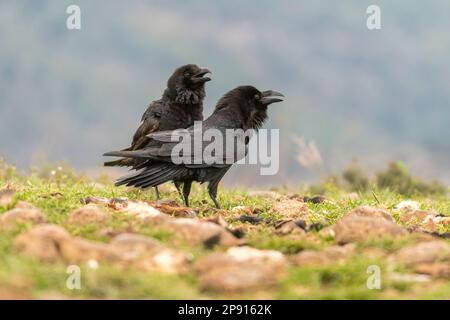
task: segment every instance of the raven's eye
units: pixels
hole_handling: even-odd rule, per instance
[[[255,100],[260,100],[260,98],[261,98],[259,94],[255,94],[254,97]]]
[[[184,77],[189,78],[191,75],[189,71],[187,71],[184,73]]]

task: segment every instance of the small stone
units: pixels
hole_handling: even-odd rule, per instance
[[[140,219],[145,219],[149,217],[153,217],[164,214],[153,206],[150,205],[144,202],[140,202],[129,201],[125,206],[121,203],[118,209],[118,210],[123,211],[128,214],[136,217]],[[113,207],[117,210],[117,207]]]
[[[286,263],[286,259],[280,252],[269,250],[260,250],[248,247],[234,247],[229,249],[226,253],[214,253],[199,260],[195,265],[195,269],[199,276],[199,280],[200,288],[205,291],[228,292],[238,292],[269,288],[276,285]]]
[[[362,216],[352,215],[354,216],[349,216],[342,219],[333,227],[335,234],[335,241],[339,244],[343,244],[366,240],[366,239],[371,238],[398,237],[406,235],[407,231],[397,224],[386,219],[379,217]]]
[[[389,277],[391,281],[402,282],[412,282],[421,283],[430,282],[431,280],[430,276],[422,274],[421,275],[413,274],[391,273]]]
[[[208,272],[199,275],[199,286],[202,291],[217,292],[229,292],[233,293],[238,292],[243,292],[252,290],[267,289],[277,286],[278,280],[278,276],[271,267],[258,263],[238,263],[236,264],[212,269]]]
[[[108,214],[107,214],[95,205],[87,205],[73,211],[68,218],[68,222],[72,224],[84,225],[92,223],[96,224],[100,224],[105,222],[108,218]]]
[[[355,216],[368,217],[381,218],[391,222],[395,222],[395,221],[390,213],[386,210],[379,208],[372,207],[368,206],[363,206],[354,209],[349,212],[344,218],[347,218]]]
[[[444,241],[430,241],[428,242],[423,242],[409,247],[403,248],[391,256],[392,260],[403,263],[417,273],[426,274],[434,277],[438,277],[448,279],[450,278],[450,244]]]
[[[262,223],[264,219],[255,215],[243,215],[238,218],[238,219],[240,222],[249,223],[256,225]]]
[[[333,246],[325,249],[321,251],[317,251],[307,250],[301,252],[291,258],[294,264],[300,266],[304,266],[327,265],[341,262],[349,256],[354,253],[355,249],[355,244],[348,244],[344,246]]]
[[[346,197],[345,196],[346,200],[352,201],[356,201],[360,199],[360,197],[358,193],[356,192],[353,192],[349,193]]]
[[[303,196],[303,201],[315,204],[319,204],[324,203],[328,201],[326,197],[324,196],[317,196],[311,197],[305,196],[304,198]]]
[[[295,219],[304,218],[308,216],[310,212],[306,204],[302,201],[294,199],[288,199],[275,202],[271,210],[274,213],[282,214],[283,218],[290,219]]]
[[[18,201],[18,202],[15,207],[17,210],[17,208],[22,209],[36,209],[33,204],[23,201]]]
[[[226,253],[230,258],[236,261],[256,261],[268,263],[279,264],[283,264],[286,260],[282,253],[278,251],[272,250],[262,250],[256,249],[246,246],[242,246],[240,247],[233,247],[228,249]]]
[[[186,207],[180,207],[176,205],[170,204],[166,204],[156,203],[152,206],[156,209],[166,214],[168,214],[177,217],[191,217],[193,218],[197,216],[198,210],[192,208]]]
[[[420,206],[418,202],[417,201],[409,200],[406,200],[402,201],[395,206],[395,210],[400,211],[402,210],[407,211],[412,211],[419,210],[420,208]]]
[[[126,259],[122,252],[121,252],[115,248],[104,243],[86,240],[81,238],[70,238],[72,239],[67,239],[59,244],[61,257],[65,262],[75,264],[86,262],[86,263],[90,260],[95,260],[99,262],[116,263],[126,261]]]
[[[7,207],[11,205],[13,201],[14,196],[16,192],[14,189],[9,188],[5,188],[0,190],[0,207]]]
[[[0,215],[0,227],[9,228],[14,227],[18,223],[24,223],[28,222],[34,224],[44,223],[47,222],[47,218],[45,216],[40,210],[36,209],[29,209],[15,208]]]
[[[272,191],[251,191],[247,194],[251,197],[259,197],[271,200],[277,200],[282,198],[282,196],[280,193]]]
[[[153,272],[157,271],[158,272],[169,273],[173,274],[186,272],[188,269],[189,257],[183,253],[170,249],[163,249],[154,255],[140,260],[135,265],[144,271]]]
[[[236,206],[231,209],[232,212],[235,213],[250,215],[253,215],[253,208],[248,206]]]
[[[90,259],[87,261],[87,265],[90,269],[94,270],[97,270],[99,266],[98,261],[94,259]]]
[[[319,231],[319,235],[324,238],[329,238],[334,239],[336,235],[336,234],[332,226],[328,226],[328,227],[323,228]]]
[[[282,221],[282,222],[277,224],[275,228],[277,233],[280,234],[285,235],[293,233],[298,234],[305,234],[306,222],[305,224],[305,228],[302,228],[299,224],[294,221],[290,220],[286,221]],[[303,221],[304,223],[304,220],[300,220]]]
[[[404,263],[410,266],[422,264],[426,263],[430,263],[446,261],[450,261],[450,245],[444,241],[430,241],[428,242],[424,242],[411,246],[400,249],[395,255],[396,260]]]
[[[110,245],[117,249],[129,259],[133,259],[137,261],[135,263],[141,270],[148,271],[156,271],[168,273],[178,273],[186,270],[189,260],[188,256],[183,253],[172,250],[167,248],[155,239],[137,234],[120,234],[111,241]]]
[[[400,222],[404,223],[409,229],[414,230],[419,230],[423,232],[431,232],[431,233],[439,231],[439,223],[441,222],[442,218],[438,213],[429,211],[419,210],[414,211],[409,211],[401,215]]]
[[[111,245],[113,245],[118,248],[122,251],[126,252],[127,251],[131,251],[136,252],[142,254],[155,252],[160,250],[162,245],[158,240],[138,234],[124,233],[117,236],[111,241]]]
[[[446,226],[449,226],[450,224],[450,217],[444,217],[441,219],[441,223]]]
[[[400,222],[404,223],[415,224],[420,224],[428,221],[432,221],[438,214],[434,212],[432,212],[421,210],[415,210],[402,214],[400,218]]]
[[[183,240],[195,245],[198,244],[202,244],[207,247],[212,247],[216,245],[227,246],[232,246],[242,244],[242,240],[236,238],[233,234],[223,227],[211,222],[187,218],[174,218],[170,216],[164,215],[162,216],[150,217],[143,221],[147,223],[157,226],[163,230],[166,230],[173,233],[175,237]]]
[[[52,262],[56,261],[60,259],[60,242],[70,239],[70,236],[64,228],[55,225],[47,224],[42,224],[32,228],[24,233],[20,234],[15,238],[13,246],[15,250],[29,256],[35,257],[42,260]]]
[[[446,262],[442,263],[436,262],[438,263],[428,263],[420,264],[416,265],[414,269],[417,273],[429,275],[433,277],[440,278],[450,279],[450,262]]]
[[[110,199],[103,197],[87,197],[82,199],[79,201],[83,204],[96,204],[109,205],[110,203]]]

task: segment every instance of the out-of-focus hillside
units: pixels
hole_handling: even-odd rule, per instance
[[[269,184],[315,178],[319,175],[343,168],[356,155],[364,168],[375,169],[392,159],[404,160],[417,175],[450,180],[449,102],[450,66],[450,40],[448,36],[450,3],[446,1],[377,1],[382,10],[382,30],[369,32],[366,27],[366,7],[374,1],[261,1],[257,2],[219,1],[81,1],[4,1],[0,3],[0,153],[21,166],[27,166],[43,155],[52,161],[66,159],[79,168],[91,169],[100,165],[102,152],[126,146],[147,104],[160,96],[168,76],[176,66],[191,62],[209,67],[213,72],[213,81],[207,85],[206,115],[210,114],[215,102],[224,92],[240,84],[253,84],[264,89],[278,89],[286,95],[286,102],[272,108],[267,128],[281,128],[281,171],[276,177],[259,179],[256,170],[233,169],[227,177],[228,181],[240,184],[262,182]],[[322,155],[323,167],[310,171],[298,165],[295,135],[314,141]],[[66,30],[66,7],[74,2],[81,7],[82,28],[79,32]]]

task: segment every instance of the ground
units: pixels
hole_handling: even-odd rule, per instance
[[[197,299],[201,298],[292,299],[450,299],[450,202],[447,194],[405,196],[389,190],[375,187],[359,192],[349,192],[331,184],[322,188],[320,198],[306,187],[260,191],[219,187],[219,200],[224,209],[214,209],[205,189],[199,185],[193,189],[190,209],[184,207],[175,189],[170,185],[161,188],[163,201],[156,203],[153,190],[142,191],[123,187],[117,188],[109,177],[94,180],[74,174],[70,169],[56,168],[51,170],[21,175],[3,169],[0,184],[0,298],[61,299],[107,298],[144,299]],[[69,289],[70,265],[80,266],[80,288]]]

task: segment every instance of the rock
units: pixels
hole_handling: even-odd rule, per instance
[[[30,300],[35,299],[30,293],[24,292],[25,290],[12,289],[0,288],[0,300]]]
[[[424,242],[411,246],[400,249],[395,255],[396,260],[406,264],[408,266],[421,264],[425,263],[429,263],[446,261],[450,261],[450,245],[444,241],[430,241],[428,242]]]
[[[13,201],[14,196],[16,192],[14,189],[9,188],[5,188],[0,190],[0,207],[7,207],[11,205]]]
[[[259,197],[271,200],[277,200],[282,198],[282,196],[280,193],[272,191],[251,191],[247,194],[251,197]]]
[[[135,252],[141,254],[146,254],[159,251],[162,246],[158,240],[138,234],[128,233],[124,233],[116,236],[110,243],[110,244],[118,248],[123,251],[129,251]]]
[[[327,198],[324,196],[318,196],[310,197],[307,196],[303,197],[303,199],[304,202],[309,202],[315,204],[319,204],[323,203],[328,202]]]
[[[275,213],[281,214],[285,219],[295,219],[304,218],[308,216],[310,212],[308,208],[304,202],[299,200],[293,199],[287,199],[285,200],[281,200],[273,204],[271,211]]]
[[[229,226],[225,219],[224,219],[222,215],[218,214],[218,215],[213,216],[203,220],[204,221],[211,222],[216,224],[224,228],[229,228]]]
[[[85,263],[92,269],[97,269],[100,263],[114,264],[123,267],[135,267],[144,271],[155,272],[176,273],[186,271],[189,260],[187,255],[167,248],[154,239],[139,235],[129,234],[123,234],[113,239],[110,244],[87,240],[70,236],[63,228],[53,225],[39,225],[20,235],[14,240],[14,249],[23,254],[37,258],[44,261],[51,262],[62,261],[66,263],[76,264]]]
[[[15,208],[0,215],[0,227],[5,228],[9,228],[13,227],[18,223],[24,223],[28,222],[34,224],[44,223],[47,222],[47,218],[45,216],[40,210],[36,209],[29,209]]]
[[[15,207],[15,208],[26,209],[36,209],[33,204],[23,201],[18,201],[18,202]]]
[[[352,201],[356,201],[360,199],[360,197],[358,193],[356,192],[352,192],[348,194],[345,198],[347,200]]]
[[[248,215],[253,215],[254,213],[254,209],[252,207],[248,206],[236,206],[231,209],[231,212],[236,213]]]
[[[339,244],[345,244],[368,239],[369,238],[398,237],[406,235],[407,231],[403,228],[395,223],[381,217],[362,216],[354,215],[349,215],[338,222],[333,228],[335,235],[335,241]]]
[[[166,214],[168,214],[177,217],[191,217],[193,218],[197,216],[198,210],[199,209],[195,209],[186,207],[180,207],[176,205],[160,203],[156,203],[152,205],[155,209],[156,209]]]
[[[119,210],[136,217],[140,219],[145,219],[149,217],[153,217],[161,215],[163,215],[163,213],[154,207],[144,202],[139,201],[137,202],[132,201],[134,202],[129,201],[126,205],[120,204]]]
[[[114,210],[125,212],[125,213],[136,217],[140,219],[145,219],[149,217],[153,217],[164,214],[154,206],[157,205],[152,205],[148,202],[142,201],[131,201],[126,198],[114,198],[92,197],[88,197],[81,200],[82,204],[98,204],[105,205]],[[164,207],[166,205],[159,205],[160,207]]]
[[[158,252],[154,255],[140,260],[136,263],[137,267],[144,271],[154,272],[173,273],[183,273],[187,271],[190,258],[183,253],[174,250],[168,249],[163,249]]]
[[[318,232],[325,228],[327,226],[326,222],[316,222],[311,224],[307,227],[308,232],[309,231],[314,231]]]
[[[354,253],[355,249],[355,244],[348,244],[344,246],[333,246],[325,249],[321,251],[317,251],[307,250],[301,252],[292,257],[291,260],[295,265],[302,266],[306,266],[327,265],[336,263],[340,262],[344,260],[349,256]]]
[[[418,202],[417,201],[409,200],[406,200],[402,201],[395,206],[395,210],[398,211],[403,211],[401,210],[408,211],[415,211],[420,209],[420,206]]]
[[[416,210],[412,211],[409,211],[401,215],[400,222],[404,223],[408,228],[414,231],[417,231],[433,233],[439,231],[439,224],[443,224],[445,222],[446,218],[435,212],[420,210]]]
[[[367,206],[363,206],[354,209],[349,212],[344,218],[347,218],[355,216],[368,217],[381,218],[391,222],[395,222],[395,221],[389,212],[383,209]]]
[[[144,222],[157,226],[162,229],[173,233],[175,237],[194,245],[202,244],[207,247],[212,247],[216,245],[227,246],[232,246],[242,244],[242,240],[238,239],[225,228],[214,223],[210,222],[187,218],[175,218],[165,215],[166,216],[150,217]]]
[[[283,235],[292,234],[290,233],[300,234],[304,234],[306,233],[305,228],[306,230],[306,222],[303,220],[294,221],[292,220],[287,220],[280,223],[278,223],[275,227],[276,233]]]
[[[108,214],[103,211],[95,205],[89,204],[75,210],[71,213],[68,218],[68,222],[72,224],[84,225],[92,223],[95,224],[101,224],[105,222],[108,218]]]
[[[393,260],[404,263],[405,264],[416,272],[423,274],[427,274],[435,277],[450,278],[450,244],[444,241],[432,241],[421,243],[408,247],[402,249],[392,256]]]
[[[318,234],[323,238],[328,239],[326,238],[334,239],[336,235],[336,234],[332,226],[327,226],[329,227],[322,228],[319,232]]]
[[[389,275],[390,280],[398,282],[414,282],[421,283],[430,282],[431,280],[430,276],[426,275],[408,274],[397,273],[393,273]]]
[[[250,223],[256,225],[261,223],[265,220],[264,219],[255,215],[241,215],[238,219],[238,221],[246,223]]]
[[[373,247],[369,247],[365,249],[364,249],[362,253],[364,256],[370,259],[378,259],[385,258],[388,254],[388,252],[381,248]]]
[[[182,253],[167,248],[155,239],[137,234],[121,234],[113,239],[110,244],[125,255],[129,259],[134,260],[138,260],[135,264],[141,269],[145,271],[156,271],[168,273],[175,273],[186,270],[187,265],[189,261],[189,257]]]
[[[260,263],[235,263],[237,264],[224,266],[219,268],[215,268],[198,276],[199,286],[202,291],[221,292],[239,292],[262,289],[267,289],[277,285],[279,276],[274,272],[272,268]]]
[[[201,289],[207,291],[230,292],[239,292],[274,287],[277,283],[279,278],[283,271],[286,260],[284,256],[279,252],[270,250],[260,250],[248,247],[235,247],[228,249],[227,253],[214,253],[199,260],[195,265],[195,270],[199,275],[199,283]]]
[[[32,228],[24,233],[20,234],[15,238],[13,246],[15,250],[29,256],[35,257],[44,261],[55,262],[61,258],[60,245],[62,241],[70,239],[70,235],[61,227],[49,224],[42,224]]]
[[[450,279],[450,262],[446,262],[444,263],[430,263],[420,264],[416,265],[414,269],[417,273],[429,275],[433,277],[440,278]]]
[[[65,262],[73,264],[85,263],[91,260],[94,260],[99,262],[114,263],[124,262],[130,260],[119,250],[105,243],[91,241],[80,238],[72,238],[64,240],[60,244],[60,251],[61,257]]]
[[[286,260],[282,253],[278,251],[272,250],[262,250],[256,249],[246,246],[240,247],[233,247],[228,249],[226,253],[228,257],[235,261],[255,261],[267,263],[278,264],[283,264]]]
[[[110,205],[111,203],[111,199],[110,199],[103,197],[87,197],[80,200],[81,203],[86,205],[87,204],[93,204]],[[128,201],[126,200],[124,199],[124,201]]]

